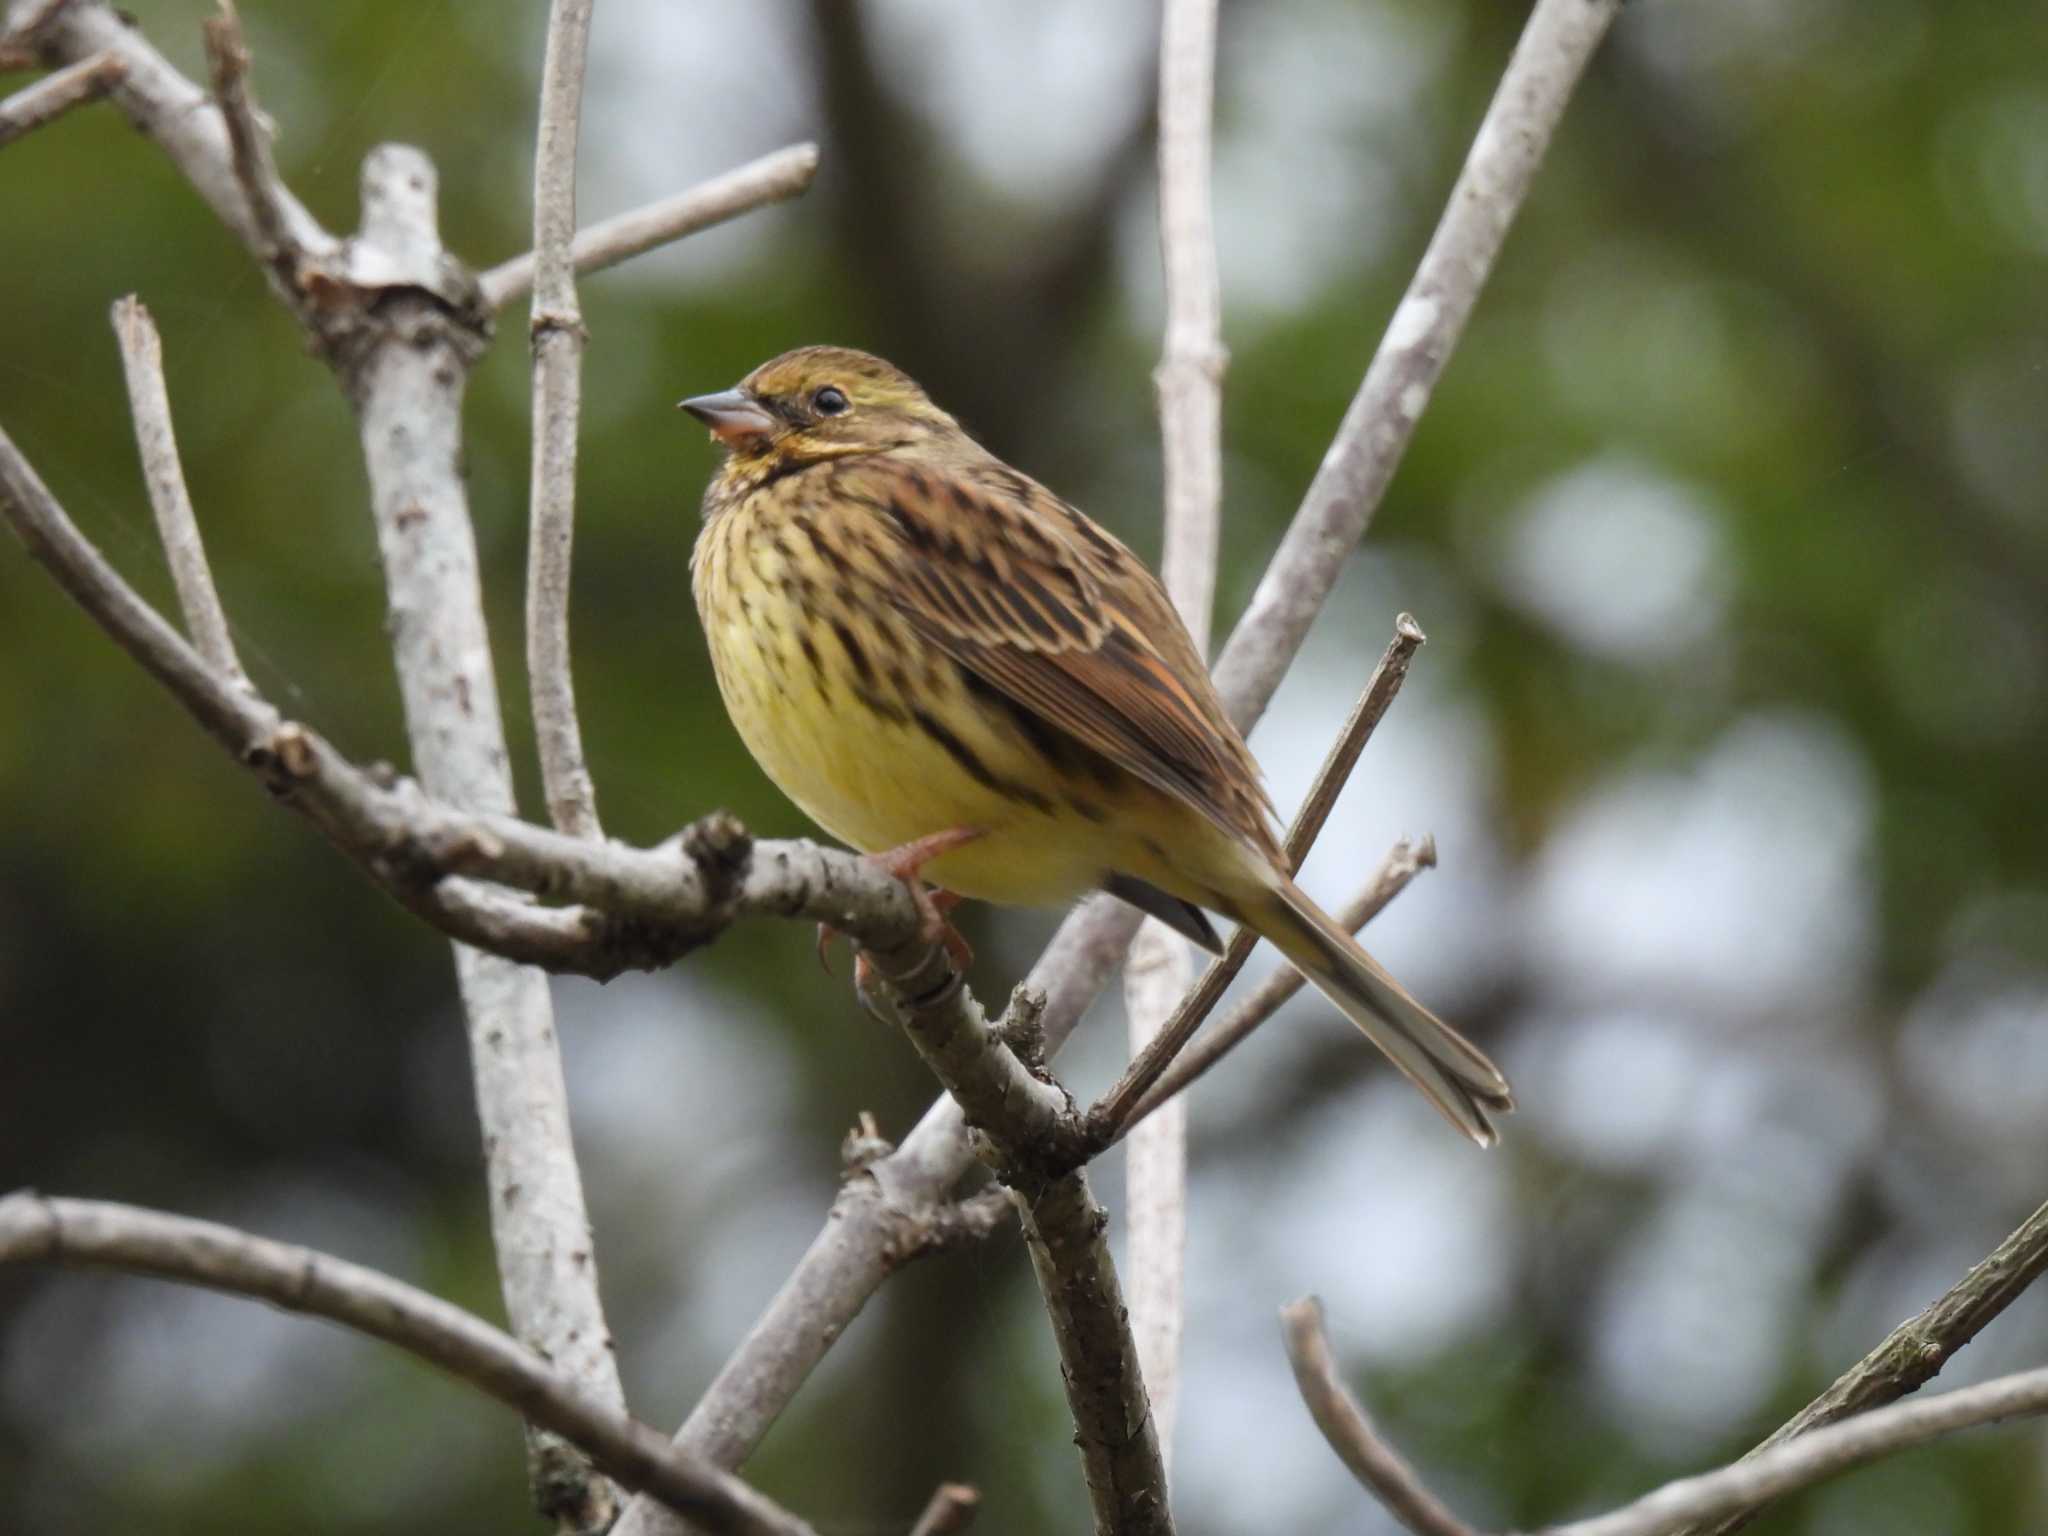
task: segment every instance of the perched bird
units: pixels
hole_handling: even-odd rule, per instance
[[[1493,1142],[1490,1114],[1513,1108],[1508,1082],[1482,1053],[1419,1004],[1289,878],[1256,762],[1222,708],[1197,650],[1158,580],[1130,550],[1078,510],[982,448],[909,377],[882,359],[851,349],[807,346],[764,363],[732,390],[681,401],[729,451],[708,489],[692,564],[694,591],[723,698],[741,737],[772,780],[821,826],[920,888],[919,876],[956,895],[1008,904],[1053,905],[1105,888],[1214,952],[1221,948],[1203,908],[1247,925],[1271,941],[1475,1142]]]

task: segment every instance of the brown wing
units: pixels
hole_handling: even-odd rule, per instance
[[[884,453],[843,465],[844,488],[876,508],[902,547],[892,591],[909,622],[963,666],[1011,700],[1133,774],[1278,857],[1269,821],[1272,810],[1255,761],[1224,714],[1196,649],[1159,582],[1130,550],[1042,487],[993,458],[974,458],[954,467],[907,463]]]

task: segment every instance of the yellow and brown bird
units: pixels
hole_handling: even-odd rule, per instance
[[[732,390],[682,401],[730,451],[707,491],[692,580],[722,695],[740,735],[771,779],[822,827],[909,879],[998,904],[1057,905],[1105,888],[1213,951],[1221,948],[1203,908],[1249,926],[1278,946],[1469,1137],[1491,1144],[1490,1115],[1513,1108],[1508,1082],[1482,1053],[1419,1004],[1292,881],[1284,864],[1256,763],[1217,698],[1201,658],[1159,582],[1131,551],[1081,512],[982,448],[909,377],[881,359],[852,349],[808,346],[764,363]]]

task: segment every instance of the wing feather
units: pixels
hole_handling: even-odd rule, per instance
[[[1277,853],[1258,767],[1222,710],[1190,637],[1156,578],[1128,549],[1048,491],[992,459],[940,470],[923,460],[913,469],[882,454],[838,465],[843,493],[874,508],[897,544],[888,591],[916,630],[1000,693],[1090,749],[1269,852]]]

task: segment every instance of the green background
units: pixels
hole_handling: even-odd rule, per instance
[[[1324,1006],[1300,1002],[1195,1095],[1189,1353],[1175,1489],[1187,1533],[1384,1529],[1294,1402],[1272,1314],[1318,1290],[1350,1379],[1463,1513],[1496,1528],[1583,1513],[1740,1452],[1983,1253],[2043,1197],[2048,1148],[2048,270],[2048,11],[2012,5],[1643,3],[1630,5],[1589,76],[1384,509],[1255,744],[1288,810],[1402,607],[1432,638],[1311,866],[1311,889],[1345,897],[1396,832],[1434,831],[1444,858],[1374,929],[1373,947],[1504,1061],[1526,1105],[1492,1158],[1460,1147]],[[607,215],[808,135],[824,166],[807,198],[582,285],[590,328],[573,626],[584,728],[608,831],[644,843],[721,804],[765,836],[806,830],[744,756],[716,701],[685,577],[711,447],[669,408],[792,344],[836,340],[890,355],[996,449],[1156,553],[1158,284],[1150,139],[1151,7],[600,3],[582,148],[584,217]],[[8,542],[0,559],[0,1186],[142,1201],[330,1248],[499,1315],[449,955],[232,765]],[[245,661],[269,696],[362,760],[405,758],[362,471],[347,407],[248,261],[155,150],[101,105],[0,153],[0,419],[89,534],[158,602],[170,600],[136,468],[107,304],[136,290],[159,318],[186,469]],[[528,1518],[510,1417],[373,1346],[253,1307],[118,1277],[0,1274],[0,1524],[31,1530],[500,1532]],[[659,978],[557,987],[604,1289],[634,1410],[671,1427],[818,1227],[856,1113],[900,1133],[932,1092],[916,1061],[811,964],[808,932],[760,922]],[[1478,0],[1224,7],[1217,175],[1229,368],[1220,625],[1235,617],[1316,466],[1434,220],[1524,13]],[[901,1531],[941,1478],[980,1484],[989,1533],[1080,1530],[1086,1517],[1054,1360],[1019,1246],[1011,1235],[893,1279],[774,1432],[749,1473],[830,1534]],[[352,228],[362,153],[397,138],[434,156],[450,247],[482,266],[525,248],[541,5],[250,0],[243,6],[285,176],[329,228]],[[2003,1428],[1910,1455],[1786,1505],[1759,1532],[2010,1533],[2048,1522],[2036,1430]],[[511,313],[470,390],[468,474],[524,805],[537,808],[519,638],[527,473],[525,317]],[[973,913],[980,994],[1002,997],[1051,917]],[[1944,1380],[2040,1362],[2048,1312],[2025,1299]],[[138,3],[149,37],[197,77],[202,5]],[[1077,1086],[1106,1081],[1122,1024],[1113,993],[1076,1050]]]

